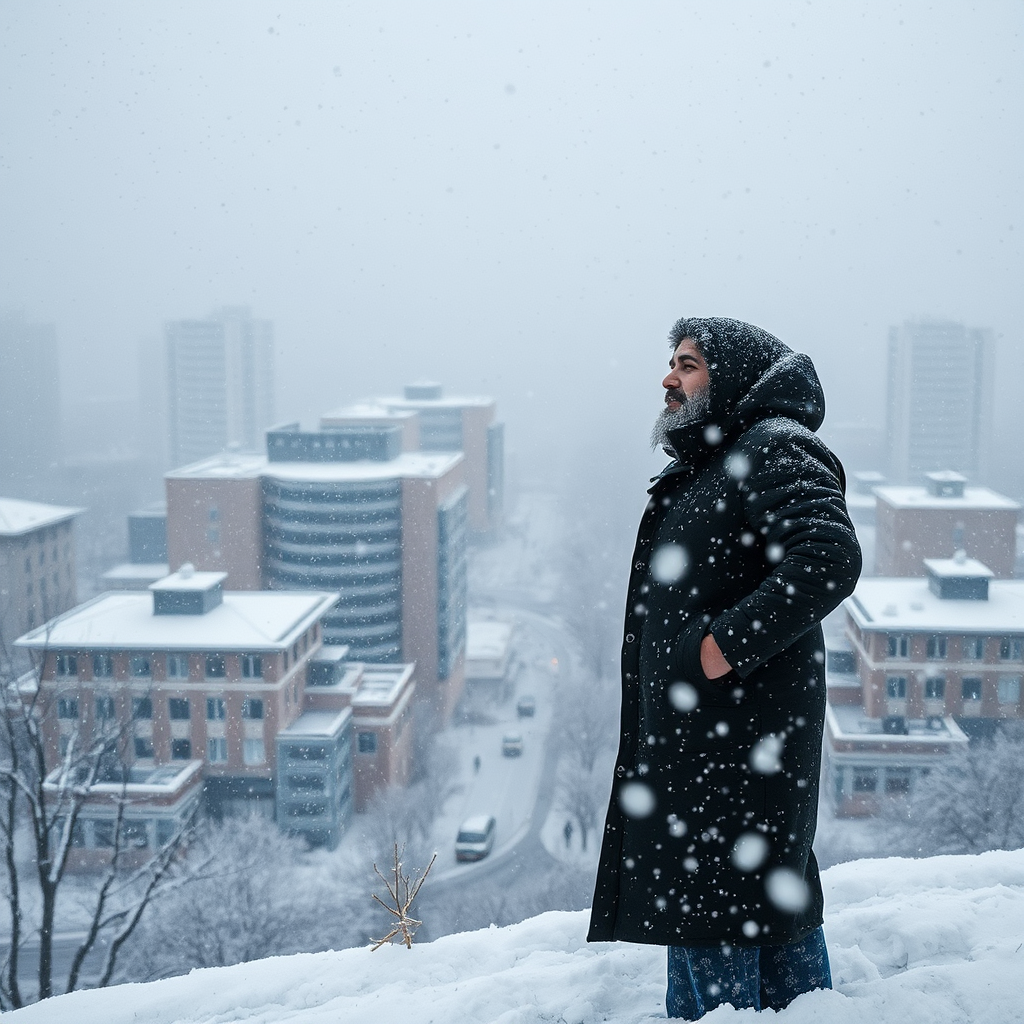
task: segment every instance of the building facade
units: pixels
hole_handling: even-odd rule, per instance
[[[1024,581],[996,580],[986,566],[961,554],[953,559],[927,559],[926,578],[863,578],[844,606],[855,684],[851,686],[830,678],[825,740],[829,788],[838,814],[874,814],[883,798],[909,792],[916,775],[975,736],[990,736],[999,721],[1024,718],[1021,683],[1024,678]]]
[[[11,499],[0,498],[0,671],[13,655],[12,645],[18,636],[74,606],[77,600],[76,560],[74,522],[82,510]]]
[[[166,325],[169,448],[172,466],[184,465],[232,448],[253,450],[261,445],[263,431],[273,423],[273,330],[270,321],[252,319],[248,308],[226,306],[205,319],[172,321]]]
[[[887,430],[890,457],[889,478],[898,483],[915,483],[923,473],[951,469],[975,479],[984,479],[988,466],[992,402],[993,346],[991,332],[948,321],[918,321],[891,328],[889,336]]]

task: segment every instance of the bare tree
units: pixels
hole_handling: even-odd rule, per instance
[[[1006,723],[989,740],[975,741],[968,749],[949,756],[946,762],[918,780],[911,793],[901,800],[890,801],[885,808],[884,830],[885,842],[890,852],[916,856],[956,853],[975,853],[995,849],[1016,849],[1024,845],[1024,727],[1019,723]]]
[[[82,817],[101,779],[110,782],[112,770],[122,779],[109,795],[114,807],[113,842],[107,866],[97,878],[84,938],[75,954],[64,991],[71,991],[79,985],[85,960],[102,936],[107,944],[98,984],[105,985],[111,981],[118,957],[187,836],[189,821],[141,867],[129,867],[124,832],[127,774],[119,760],[120,728],[98,729],[87,739],[79,727],[68,734],[58,764],[48,773],[44,727],[47,717],[55,714],[58,697],[45,697],[37,671],[4,685],[4,706],[0,721],[0,843],[10,924],[8,954],[0,970],[0,1007],[17,1009],[28,1001],[19,979],[25,942],[35,938],[37,995],[41,1000],[54,994],[53,942],[57,920],[58,896],[67,878],[69,861]],[[33,856],[27,861],[18,857],[19,836],[26,837]]]
[[[594,772],[589,772],[577,761],[567,757],[562,762],[557,783],[556,804],[559,810],[567,814],[577,827],[581,840],[581,848],[586,852],[589,835],[599,827],[604,808],[605,801],[600,794],[606,787],[602,787],[594,777]]]

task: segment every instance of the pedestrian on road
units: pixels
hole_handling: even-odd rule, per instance
[[[474,774],[478,774],[481,766],[481,759],[480,755],[475,755],[473,760]]]
[[[572,836],[574,831],[572,821],[567,819],[563,828],[563,834],[566,848],[570,848]]]
[[[671,330],[669,372],[662,383],[666,403],[651,437],[673,460],[654,480],[639,529],[628,589],[623,647],[620,743],[603,839],[589,935],[591,941],[622,940],[668,946],[667,1014],[695,1021],[718,1005],[781,1009],[802,992],[832,986],[822,926],[823,897],[813,847],[825,702],[824,645],[820,621],[854,590],[862,559],[844,501],[845,477],[839,461],[814,434],[824,417],[824,397],[811,361],[761,329],[735,320],[680,319]]]

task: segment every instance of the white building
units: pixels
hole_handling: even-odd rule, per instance
[[[168,410],[171,465],[183,466],[233,447],[256,449],[262,447],[263,433],[273,422],[273,330],[270,321],[252,319],[246,307],[226,307],[201,320],[183,320],[167,323],[165,331],[168,362]]]
[[[992,397],[992,333],[947,321],[919,321],[891,328],[889,338],[887,435],[890,447],[890,478],[897,482],[917,482],[921,474],[931,471],[954,470],[974,478],[984,478],[987,466]]]

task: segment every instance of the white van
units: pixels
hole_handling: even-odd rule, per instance
[[[496,827],[496,820],[494,816],[484,815],[479,815],[470,818],[463,822],[456,839],[455,850],[457,861],[473,861],[482,859],[490,853],[493,846]]]

